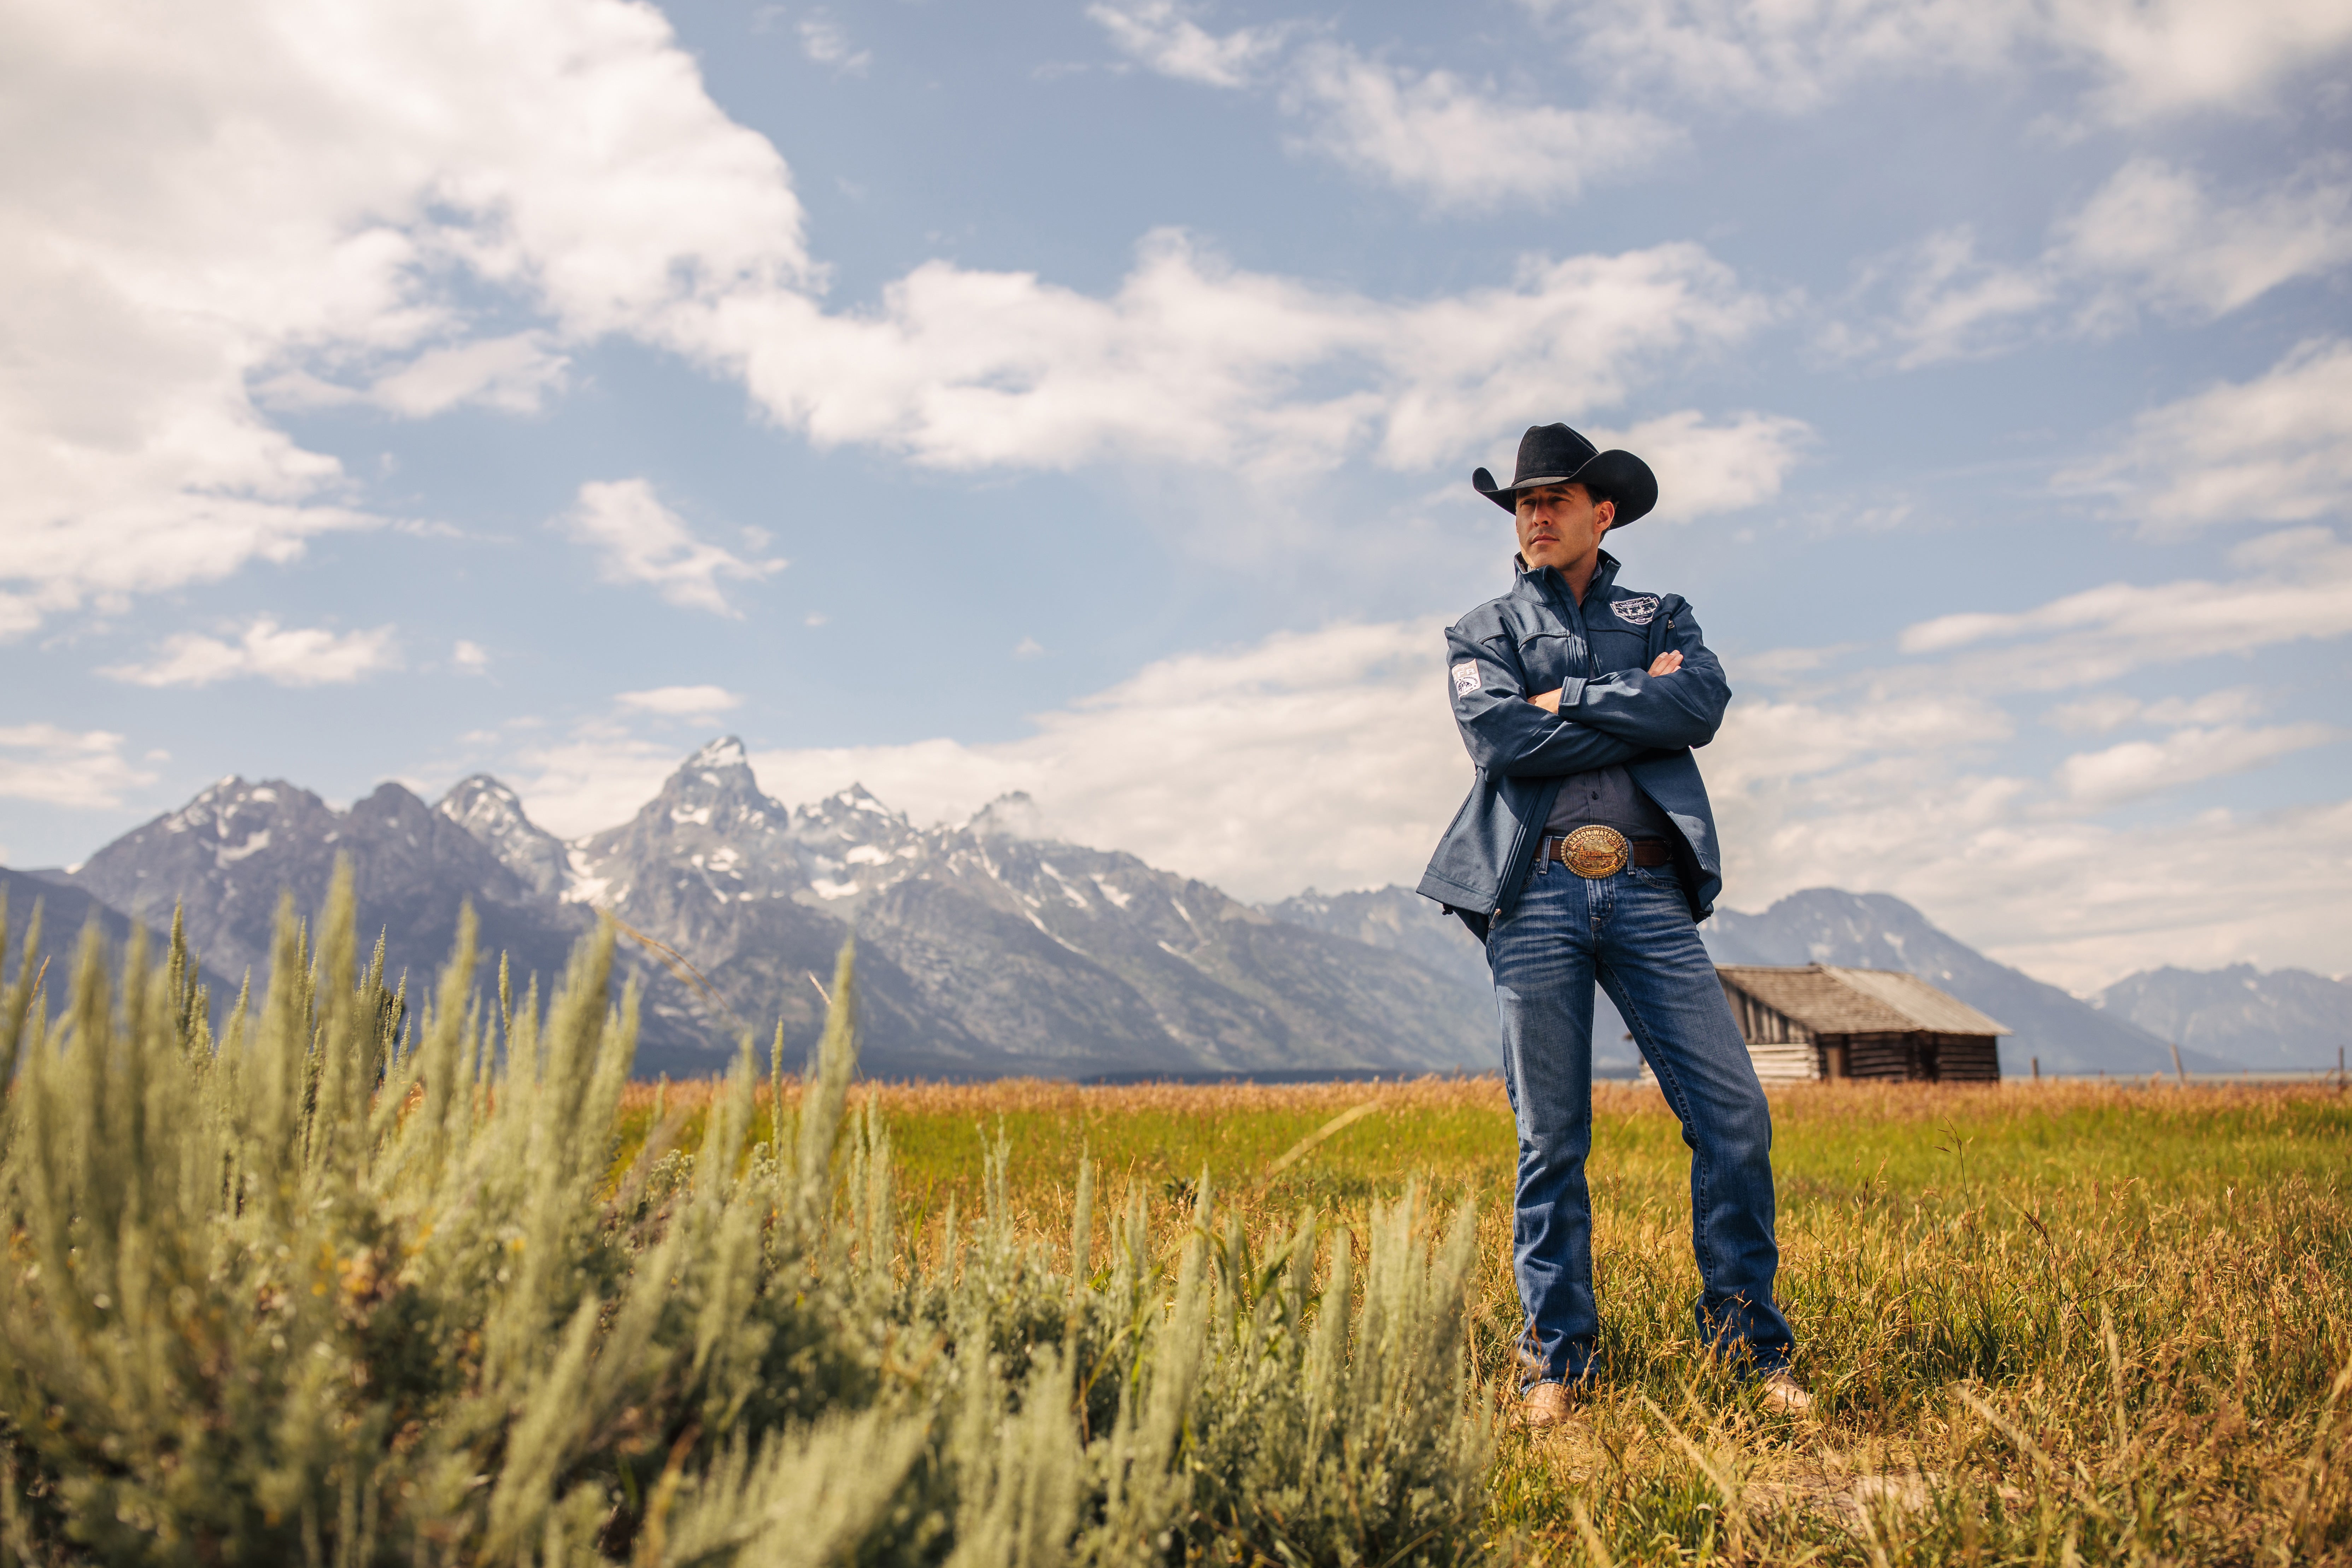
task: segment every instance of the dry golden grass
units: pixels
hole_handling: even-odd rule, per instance
[[[2076,1081],[1967,1086],[1818,1084],[1774,1090],[1784,1306],[1801,1333],[1800,1371],[1822,1401],[1814,1422],[1765,1416],[1737,1377],[1701,1356],[1692,1324],[1686,1151],[1659,1096],[1633,1086],[1599,1085],[1591,1179],[1602,1324],[1600,1385],[1568,1434],[1506,1442],[1493,1478],[1496,1536],[1534,1556],[1574,1562],[2316,1561],[2343,1559],[2352,1540],[2352,1415],[2339,1375],[2352,1362],[2352,1099],[2330,1085],[2179,1087]],[[1258,1247],[1271,1245],[1307,1206],[1360,1226],[1370,1202],[1417,1180],[1435,1203],[1476,1202],[1483,1253],[1473,1312],[1477,1377],[1495,1399],[1509,1402],[1518,1312],[1508,1261],[1512,1124],[1496,1079],[1304,1086],[867,1085],[898,1147],[903,1245],[928,1258],[948,1205],[976,1208],[986,1150],[1001,1138],[1012,1155],[1013,1209],[1035,1236],[1065,1247],[1080,1154],[1093,1159],[1108,1194],[1141,1190],[1163,1247],[1175,1246],[1203,1170]],[[632,1089],[624,1116],[640,1136],[657,1092],[690,1123],[708,1085]],[[1344,1111],[1372,1109],[1279,1171],[1282,1157]]]

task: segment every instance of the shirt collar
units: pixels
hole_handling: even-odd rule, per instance
[[[1515,552],[1514,562],[1517,580],[1534,579],[1538,585],[1565,598],[1569,596],[1567,582],[1555,567],[1530,570],[1523,555]],[[1613,584],[1621,563],[1604,549],[1599,552],[1595,571],[1588,584],[1584,598],[1589,601],[1596,593],[1604,594]]]

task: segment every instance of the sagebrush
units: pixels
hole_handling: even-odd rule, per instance
[[[1108,1258],[1094,1257],[1093,1172],[1080,1161],[1068,1243],[1049,1247],[1013,1222],[1000,1145],[976,1215],[944,1215],[938,1246],[898,1245],[888,1130],[876,1114],[845,1115],[855,1056],[853,955],[843,952],[823,1045],[797,1095],[782,1094],[781,1037],[762,1073],[750,1046],[682,1149],[682,1107],[616,1159],[636,1025],[635,994],[612,1002],[613,928],[583,941],[551,996],[479,984],[471,914],[431,995],[412,995],[360,951],[349,875],[341,876],[313,936],[283,906],[267,990],[237,998],[219,1029],[178,928],[158,963],[138,936],[116,963],[92,931],[54,1007],[36,1005],[29,967],[0,996],[0,1079],[14,1070],[0,1168],[10,1252],[0,1276],[0,1561],[30,1563],[1456,1563],[1483,1553],[1494,1426],[1473,1390],[1464,1330],[1476,1228],[1465,1205],[1437,1244],[1413,1193],[1371,1206],[1360,1239],[1307,1213],[1269,1240],[1219,1215],[1203,1176],[1181,1242],[1156,1252],[1140,1193],[1115,1205]]]

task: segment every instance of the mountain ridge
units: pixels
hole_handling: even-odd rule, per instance
[[[110,907],[147,921],[184,905],[193,939],[213,966],[263,966],[281,887],[306,914],[319,906],[338,856],[352,858],[364,924],[383,929],[396,968],[428,972],[445,958],[461,904],[476,905],[486,951],[515,950],[519,964],[550,973],[602,910],[622,923],[625,969],[645,993],[646,1070],[710,1071],[780,1026],[795,1058],[822,1026],[821,977],[854,932],[859,942],[860,1016],[870,1074],[949,1078],[1344,1069],[1416,1072],[1485,1066],[1481,1012],[1455,978],[1405,956],[1272,919],[1211,887],[1119,853],[1034,837],[1034,808],[1011,797],[963,824],[920,829],[859,786],[792,808],[761,791],[739,739],[728,735],[695,751],[626,822],[567,842],[532,824],[517,793],[487,773],[463,778],[431,806],[391,783],[341,813],[288,781],[227,779],[99,850],[68,880]]]
[[[165,921],[183,904],[192,942],[215,974],[263,967],[281,887],[306,914],[319,907],[338,855],[352,858],[365,924],[383,931],[397,967],[429,973],[445,959],[460,904],[475,904],[486,951],[513,952],[519,970],[552,974],[601,910],[621,922],[623,973],[644,993],[645,1071],[709,1072],[781,1027],[794,1060],[822,1026],[822,981],[844,941],[857,938],[868,1071],[883,1078],[1493,1070],[1495,1015],[1482,950],[1459,925],[1404,887],[1294,897],[1258,907],[1129,854],[1053,839],[1026,796],[1003,796],[962,823],[920,827],[858,785],[791,807],[761,790],[740,739],[723,735],[688,755],[628,820],[567,842],[532,823],[518,794],[488,773],[462,778],[431,805],[393,783],[340,812],[286,780],[226,779],[106,846],[73,872],[11,873],[12,905],[37,887],[85,896],[119,921]],[[1984,956],[1894,897],[1814,888],[1754,914],[1724,910],[1700,931],[1717,963],[1832,963],[1915,972],[2010,1026],[2004,1072],[2169,1072],[2168,1044],[2136,1021],[2126,997],[2097,1007]],[[1595,1004],[1595,1070],[1630,1074],[1639,1061],[1604,993]],[[2181,1039],[2185,1066],[2221,1070],[2235,1058]]]
[[[2136,973],[2101,990],[2094,1005],[2187,1050],[2225,1057],[2250,1066],[2288,1071],[2336,1068],[2352,1035],[2352,984],[2305,970],[2287,968],[2264,973],[2245,963],[2206,973],[2167,966]]]

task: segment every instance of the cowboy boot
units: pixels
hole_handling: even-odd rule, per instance
[[[1795,1415],[1808,1415],[1812,1413],[1814,1399],[1786,1369],[1776,1369],[1762,1379],[1759,1385],[1759,1403],[1769,1411]]]
[[[1564,1426],[1570,1418],[1573,1402],[1567,1385],[1557,1382],[1542,1382],[1524,1392],[1517,1418],[1518,1426],[1529,1431],[1541,1431]]]

